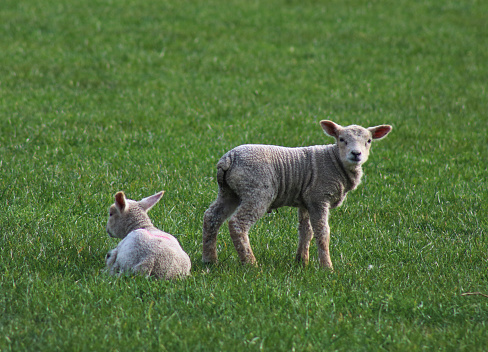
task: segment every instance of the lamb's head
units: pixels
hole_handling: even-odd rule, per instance
[[[152,223],[147,213],[161,198],[164,194],[164,190],[151,196],[138,201],[131,200],[126,198],[124,192],[117,192],[115,195],[115,203],[110,206],[109,211],[109,218],[107,224],[107,231],[110,237],[114,237],[123,239],[132,231],[136,229],[153,227]]]
[[[382,125],[373,127],[365,128],[357,125],[353,125],[345,127],[339,125],[329,120],[322,120],[320,123],[325,133],[330,136],[335,138],[339,149],[340,158],[346,167],[353,169],[361,166],[368,159],[372,140],[384,138],[393,128],[389,125]]]

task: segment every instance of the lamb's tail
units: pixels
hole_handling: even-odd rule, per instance
[[[226,174],[227,172],[230,168],[232,164],[232,160],[230,154],[225,154],[219,161],[217,165],[217,181],[220,187],[224,187],[226,184]]]

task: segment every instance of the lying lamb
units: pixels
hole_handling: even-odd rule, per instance
[[[217,262],[216,242],[218,231],[225,220],[231,216],[229,223],[229,231],[241,262],[255,264],[255,259],[249,241],[248,233],[252,225],[267,212],[283,206],[298,207],[299,229],[299,240],[296,260],[307,264],[309,260],[309,246],[313,234],[318,247],[319,261],[322,267],[333,269],[329,251],[330,232],[328,222],[329,210],[341,205],[348,191],[356,189],[363,174],[361,166],[368,158],[372,139],[381,139],[391,131],[392,127],[388,125],[365,128],[355,125],[343,127],[331,121],[324,120],[319,122],[326,134],[336,139],[336,144],[294,148],[265,145],[243,145],[235,148],[225,154],[217,164],[218,197],[205,213],[203,224],[203,262]]]
[[[126,198],[123,192],[118,192],[115,196],[115,203],[109,208],[109,219],[107,225],[107,231],[110,236],[123,239],[116,248],[108,252],[106,259],[107,268],[112,275],[117,273],[130,272],[138,273],[148,276],[155,276],[159,278],[170,279],[189,275],[191,267],[190,258],[183,250],[175,237],[154,227],[147,213],[161,198],[164,193],[163,191],[139,201],[134,201]]]

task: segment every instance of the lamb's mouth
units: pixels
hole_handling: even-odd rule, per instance
[[[348,159],[349,162],[355,164],[357,164],[361,162],[362,161],[360,156],[350,156]]]

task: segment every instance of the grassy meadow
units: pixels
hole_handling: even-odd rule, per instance
[[[0,13],[0,351],[485,351],[488,345],[488,297],[463,293],[488,293],[488,2],[479,0],[401,0],[397,1],[241,0],[85,0],[1,0]],[[239,144],[252,143],[298,146],[332,143],[317,123],[326,118],[343,125],[393,125],[392,134],[374,144],[362,183],[330,217],[333,273],[319,269],[315,243],[311,248],[311,263],[306,269],[294,263],[297,240],[297,210],[285,207],[261,219],[249,234],[259,267],[240,266],[225,224],[219,234],[219,264],[207,266],[201,263],[201,230],[203,213],[217,195],[216,164],[223,153]],[[162,281],[140,277],[112,277],[103,272],[105,254],[119,242],[105,233],[108,208],[118,190],[137,200],[165,189],[164,198],[149,212],[155,225],[177,237],[192,259],[192,276],[186,280]]]

